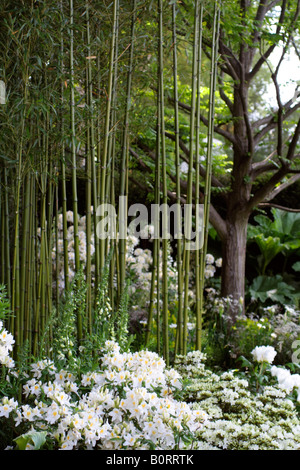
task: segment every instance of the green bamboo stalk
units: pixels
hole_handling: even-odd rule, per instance
[[[100,181],[101,187],[97,189],[100,196],[100,204],[103,204],[105,201],[106,189],[106,175],[107,169],[108,149],[110,129],[111,108],[113,85],[113,71],[114,67],[115,47],[116,38],[117,30],[117,14],[118,0],[114,0],[113,5],[113,22],[112,35],[110,49],[109,69],[108,84],[107,100],[106,113],[105,123],[104,138],[103,150],[101,158],[101,177]],[[100,239],[100,269],[104,269],[105,259],[105,240]]]
[[[176,193],[177,215],[177,220],[181,221],[181,198],[180,175],[180,156],[179,133],[179,127],[178,86],[177,77],[178,73],[177,60],[177,44],[176,21],[176,4],[173,2],[172,11],[172,27],[173,49],[173,76],[174,98],[175,129],[175,155],[176,177]],[[178,304],[177,327],[176,333],[175,356],[178,351],[181,355],[183,351],[183,289],[182,254],[182,242],[181,238],[177,238],[177,267],[178,289]]]
[[[35,313],[36,311],[37,297],[37,258],[38,260],[37,251],[37,210],[36,181],[34,177],[32,177],[32,185],[31,204],[32,208],[31,213],[31,221],[30,225],[31,231],[31,278],[30,280],[31,298],[32,296],[31,303],[32,312]],[[29,329],[29,337],[30,351],[33,351],[34,337],[34,319],[32,314],[29,318],[28,331]]]
[[[187,204],[191,206],[192,204],[193,174],[194,153],[195,131],[195,119],[197,80],[198,33],[199,25],[199,0],[196,0],[194,11],[194,32],[193,53],[192,76],[192,96],[191,101],[190,124],[190,149],[189,162],[188,181]],[[190,250],[186,250],[185,257],[185,268],[184,291],[184,317],[183,340],[183,353],[186,354],[187,348],[187,332],[188,310],[188,298],[189,282],[190,260]]]
[[[160,283],[159,266],[160,260],[159,251],[160,247],[159,230],[159,215],[158,212],[155,216],[154,225],[155,231],[153,243],[151,282],[150,290],[149,307],[146,331],[145,340],[145,346],[147,347],[150,339],[154,308],[156,299],[156,312],[157,334],[157,351],[160,355],[160,306],[159,302],[160,298]],[[161,134],[160,129],[161,121],[160,117],[161,111],[159,103],[160,103],[160,87],[158,82],[157,99],[157,109],[156,132],[156,149],[155,172],[155,192],[154,199],[157,206],[160,202],[160,145]],[[157,71],[157,80],[159,76],[159,71]]]
[[[86,271],[87,293],[87,309],[88,329],[91,334],[92,328],[92,290],[91,261],[92,215],[91,213],[92,197],[94,198],[94,207],[96,207],[97,201],[96,179],[95,162],[95,140],[93,100],[93,86],[92,81],[91,52],[89,2],[86,2],[86,27],[87,53],[86,82],[87,80],[86,89],[87,101],[89,112],[87,134],[86,157],[86,170],[87,174],[86,191]],[[96,264],[98,264],[99,251],[97,247],[95,254],[97,259]],[[95,288],[98,284],[97,269],[96,271]],[[96,242],[96,227],[94,224],[94,236]],[[96,223],[96,218],[93,219]]]
[[[58,192],[59,187],[58,182],[55,187],[55,251],[56,255],[55,260],[55,270],[56,274],[55,279],[55,307],[57,312],[58,312],[59,306],[59,277],[58,277],[60,261],[59,244],[59,228],[58,224],[59,216],[59,190]],[[55,168],[55,172],[58,176],[58,170],[56,166]]]
[[[39,332],[42,332],[45,320],[44,314],[45,304],[45,260],[46,250],[45,246],[46,242],[46,195],[42,187],[41,202],[41,221],[40,225],[41,231],[41,236],[40,249],[37,273],[38,273],[37,299],[36,303],[35,318],[34,328],[33,347],[33,353],[35,357],[38,352],[38,340]],[[43,183],[43,174],[41,176],[42,181]]]
[[[132,5],[131,39],[129,53],[129,62],[127,78],[126,108],[124,120],[124,124],[122,146],[121,166],[120,171],[120,197],[127,197],[126,188],[126,183],[128,175],[128,168],[127,164],[128,158],[128,145],[127,145],[129,137],[129,119],[131,104],[131,92],[133,68],[134,50],[135,33],[136,11],[136,0],[133,0]],[[125,285],[125,274],[126,268],[125,264],[126,250],[126,239],[124,233],[119,242],[120,277],[120,289],[119,298],[121,298]]]
[[[90,170],[90,174],[92,189],[92,198],[90,202],[93,202],[94,212],[95,212],[98,204],[97,183],[96,158],[95,124],[93,96],[92,75],[91,59],[87,59],[87,72],[88,76],[87,79],[88,83],[87,88],[88,104],[90,111],[90,117],[89,126],[90,130],[89,139],[89,156],[91,169]],[[94,225],[95,257],[95,290],[96,292],[99,282],[99,269],[100,263],[99,240],[97,236],[97,219],[94,214],[93,221]],[[91,46],[90,29],[89,2],[86,2],[86,23],[87,45],[87,56],[91,58]],[[100,124],[98,124],[98,129],[100,129]],[[100,143],[98,146],[100,150]]]
[[[71,147],[72,155],[72,188],[73,210],[74,241],[75,261],[75,271],[79,273],[80,265],[79,243],[78,226],[78,206],[77,183],[77,174],[76,151],[76,141],[75,118],[75,108],[74,85],[74,30],[73,32],[74,24],[74,15],[73,0],[70,0],[69,4],[70,22],[70,106],[71,128],[71,135],[72,143]],[[79,344],[82,339],[82,319],[80,313],[77,317],[77,333]]]
[[[91,229],[92,225],[91,206],[92,196],[92,185],[91,178],[90,140],[91,124],[89,121],[89,125],[87,129],[86,162],[86,225],[86,282],[87,286],[86,299],[86,314],[88,321],[88,329],[91,334],[92,320],[92,294],[91,259],[91,241],[92,233]]]
[[[96,173],[97,189],[96,193],[97,195],[97,204],[95,207],[95,211],[100,201],[101,175],[101,163],[102,159],[101,144],[101,114],[98,110],[97,121],[97,127],[96,132],[97,130],[97,175]],[[98,109],[102,108],[101,107],[101,53],[102,52],[98,51],[97,56],[97,80],[98,102]],[[101,30],[100,29],[100,19],[97,27],[97,37],[100,37]],[[100,246],[99,249],[99,260],[98,271],[100,274]]]
[[[23,142],[25,126],[25,114],[27,98],[28,78],[28,65],[26,68],[24,83],[24,106],[21,124],[21,133],[18,151],[17,172],[16,204],[15,215],[15,228],[14,239],[13,256],[12,279],[12,294],[11,298],[12,310],[14,316],[12,319],[12,326],[16,342],[14,352],[17,358],[20,345],[21,335],[20,301],[20,261],[19,257],[20,253],[19,243],[20,229],[19,225],[20,221],[20,207],[21,195],[23,160]]]
[[[196,175],[195,182],[195,204],[197,208],[200,201],[200,160],[199,162],[200,152],[199,136],[200,130],[200,91],[201,79],[202,45],[202,33],[203,11],[203,5],[200,5],[199,34],[198,55],[197,62],[198,60],[197,79],[197,94],[196,117],[196,146],[195,150],[196,158],[195,171]],[[195,262],[196,284],[196,349],[201,350],[202,319],[201,285],[200,262],[200,249],[195,249]],[[198,223],[197,219],[195,223]]]
[[[53,171],[54,165],[52,152],[49,145],[50,125],[50,114],[48,109],[45,118],[45,153],[47,164],[47,183],[46,196],[47,210],[46,215],[47,219],[46,234],[46,266],[45,264],[46,272],[46,297],[45,320],[45,324],[47,324],[52,307],[52,255],[51,257],[53,240],[52,234],[53,228],[53,217],[54,195],[54,178]],[[48,91],[48,82],[47,75],[45,72],[45,84]],[[49,99],[48,92],[45,96]],[[47,333],[51,334],[51,330]]]
[[[168,248],[167,219],[168,215],[167,210],[167,186],[166,163],[165,125],[164,122],[164,73],[163,50],[164,39],[163,36],[163,0],[158,0],[159,28],[159,48],[158,52],[159,62],[159,75],[160,97],[161,121],[161,152],[162,174],[162,190],[163,212],[163,222],[162,245],[162,271],[163,281],[162,285],[163,289],[163,322],[164,356],[167,365],[169,365],[169,345],[168,322]]]
[[[30,211],[30,205],[31,187],[30,180],[31,180],[29,171],[28,170],[25,180],[25,186],[24,205],[22,221],[22,233],[21,254],[20,277],[21,284],[20,291],[20,317],[22,324],[21,326],[22,330],[22,336],[20,339],[20,344],[23,344],[23,340],[27,339],[27,332],[25,327],[24,329],[24,325],[27,321],[27,317],[28,313],[24,307],[27,306],[26,299],[27,294],[26,290],[27,286],[26,280],[28,279],[28,263],[27,258],[29,247],[30,242],[29,233]]]
[[[7,169],[4,163],[4,184],[5,188],[4,197],[4,210],[3,210],[5,221],[4,219],[5,229],[5,270],[6,268],[5,278],[7,290],[8,299],[11,299],[11,273],[10,250],[10,240],[9,219],[9,215],[8,192],[8,188]]]
[[[25,311],[26,309],[26,314],[24,322],[24,339],[29,342],[29,351],[32,351],[32,339],[31,322],[33,306],[33,259],[34,245],[33,241],[34,221],[33,205],[34,189],[34,177],[32,173],[30,175],[30,200],[29,219],[28,242],[27,265],[27,277],[26,281],[27,287],[26,304]]]
[[[69,274],[68,251],[67,226],[67,201],[66,178],[66,160],[64,138],[64,132],[65,128],[64,119],[64,85],[63,81],[64,67],[64,62],[63,58],[64,54],[64,40],[63,27],[61,27],[60,34],[60,63],[61,85],[61,116],[60,120],[61,144],[61,172],[62,176],[61,179],[62,201],[62,212],[63,234],[63,248],[64,270],[64,288],[67,293],[69,286]],[[63,4],[62,0],[61,0],[60,4],[61,16],[63,21],[64,15]]]
[[[153,261],[151,279],[150,298],[149,309],[145,342],[146,346],[148,345],[150,337],[154,306],[155,302],[155,295],[156,297],[156,313],[157,335],[157,353],[160,354],[160,337],[161,333],[160,326],[161,321],[160,318],[160,273],[159,269],[160,263],[160,251],[159,212],[155,213],[154,227],[155,231],[154,236],[153,257]],[[160,95],[159,72],[159,67],[157,70],[157,80],[158,84],[157,89],[157,102],[156,139],[156,149],[155,172],[155,203],[157,207],[160,203],[160,201],[161,159],[161,116]],[[155,286],[156,288],[156,295],[155,292]]]
[[[107,164],[105,198],[105,202],[114,205],[115,203],[114,199],[115,197],[114,191],[115,177],[115,162],[116,140],[116,131],[118,123],[117,120],[117,95],[119,60],[118,56],[119,54],[119,0],[118,1],[116,11],[115,38],[114,43],[115,43],[114,52],[113,81],[111,99],[111,110],[108,141]],[[113,251],[110,258],[110,269],[109,284],[108,288],[110,293],[113,297],[109,297],[113,303],[114,301],[114,288],[113,284],[115,264],[115,249],[114,251],[115,240],[108,237],[105,241],[105,260],[113,247]]]
[[[116,16],[114,57],[113,78],[113,82],[111,100],[110,131],[108,140],[107,165],[106,183],[105,198],[105,202],[110,204],[115,207],[115,164],[116,142],[116,134],[118,123],[117,115],[118,87],[119,51],[119,2],[117,6]],[[117,243],[116,239],[107,237],[105,241],[105,258],[107,258],[110,252],[110,267],[108,288],[112,309],[114,309],[115,297],[118,304],[119,303],[120,297],[119,264],[116,264],[116,249]],[[117,291],[115,296],[114,278],[115,276],[115,270],[117,275]]]
[[[200,271],[201,275],[200,298],[200,302],[201,316],[203,309],[203,297],[204,279],[205,261],[207,250],[209,219],[209,214],[211,194],[212,155],[214,120],[215,95],[216,87],[218,42],[220,25],[220,9],[216,1],[214,10],[213,27],[213,31],[211,61],[210,93],[209,106],[208,131],[207,155],[206,158],[206,172],[204,198],[204,218],[203,222],[204,234],[204,241],[200,256]]]

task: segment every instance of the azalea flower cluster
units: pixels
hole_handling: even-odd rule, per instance
[[[12,335],[4,328],[3,323],[0,319],[0,364],[1,364],[9,368],[13,368],[15,364],[13,360],[10,356],[10,352],[12,351],[15,341]]]
[[[299,403],[300,401],[300,374],[293,374],[288,370],[284,368],[275,366],[271,366],[271,375],[277,378],[279,385],[279,387],[287,393],[289,394],[290,393],[295,389],[297,393],[297,399]]]
[[[207,413],[208,419],[206,425],[197,431],[197,440],[196,449],[207,450],[300,450],[300,421],[295,402],[290,399],[290,387],[282,387],[284,377],[290,377],[283,369],[272,366],[271,370],[273,376],[277,375],[282,382],[278,384],[264,386],[261,393],[252,393],[248,380],[239,376],[238,371],[229,371],[218,374],[206,368],[205,362],[207,357],[203,354],[194,352],[177,358],[176,367],[183,377],[187,376],[191,382],[185,387],[183,398],[193,403],[193,410],[199,407]],[[298,382],[298,377],[294,377],[294,384]]]
[[[155,353],[147,351],[121,353],[118,343],[111,341],[106,341],[99,369],[81,375],[80,379],[66,370],[58,370],[51,361],[40,361],[32,366],[31,375],[24,384],[23,391],[29,403],[21,404],[8,397],[3,397],[0,409],[0,416],[14,419],[16,428],[20,426],[36,431],[47,432],[47,445],[53,449],[148,449],[152,448],[161,449],[187,448],[191,446],[196,432],[206,423],[207,415],[200,410],[194,410],[186,403],[175,398],[175,394],[181,389],[181,375],[174,369],[167,369],[164,361]]]
[[[215,259],[213,255],[209,253],[208,253],[205,258],[206,265],[205,268],[204,273],[205,279],[208,279],[214,276],[216,272],[216,268],[221,268],[222,266],[222,258]]]

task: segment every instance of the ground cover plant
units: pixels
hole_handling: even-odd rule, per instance
[[[206,354],[199,351],[192,351],[183,356],[177,355],[173,368],[167,367],[164,359],[154,352],[147,350],[130,352],[126,321],[118,331],[121,347],[115,339],[105,339],[115,337],[113,325],[106,330],[106,334],[91,336],[86,344],[77,349],[75,345],[76,328],[71,309],[64,306],[68,312],[53,342],[52,359],[43,357],[34,362],[24,355],[17,365],[11,357],[15,341],[12,335],[1,325],[1,390],[0,421],[5,433],[1,432],[1,449],[46,449],[55,450],[98,449],[177,450],[181,449],[206,450],[230,449],[235,450],[295,450],[300,448],[300,374],[291,372],[288,367],[272,365],[277,354],[273,346],[257,346],[251,351],[252,362],[244,357],[240,368],[226,371],[216,371],[206,366]],[[2,292],[1,304],[7,309],[5,292]],[[105,319],[110,307],[108,303]],[[74,298],[79,293],[73,292]]]
[[[0,449],[83,449],[212,450],[299,449],[300,299],[299,139],[300,135],[299,50],[300,0],[66,0],[2,0],[0,7],[0,305]]]

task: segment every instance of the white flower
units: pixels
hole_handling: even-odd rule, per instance
[[[182,173],[187,174],[189,170],[189,166],[187,162],[182,162],[180,166],[180,169]]]
[[[212,264],[208,264],[205,269],[204,275],[206,279],[207,279],[214,276],[215,272],[216,272],[216,268]]]
[[[206,256],[205,260],[207,264],[213,264],[214,262],[214,256],[210,254],[206,254]]]
[[[70,209],[68,212],[67,210],[66,217],[67,221],[73,223],[73,213]]]
[[[251,352],[255,361],[260,362],[266,362],[270,364],[272,363],[277,353],[273,347],[271,346],[257,346]]]

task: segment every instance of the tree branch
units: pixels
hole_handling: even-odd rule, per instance
[[[227,234],[226,222],[224,220],[217,211],[211,203],[210,206],[210,210],[209,219],[211,223],[217,232],[221,240],[223,240],[226,238]],[[140,166],[145,170],[149,172],[152,172],[151,168],[142,160],[132,147],[130,147],[129,150],[131,154],[137,161]],[[172,200],[177,200],[176,192],[168,191],[168,195]],[[187,182],[181,179],[180,182],[181,187],[185,190],[187,190]],[[204,203],[204,194],[200,193],[199,197],[200,203]],[[176,177],[168,173],[168,175],[173,182],[176,182]],[[185,198],[182,195],[181,198],[182,203],[186,202]],[[195,194],[195,187],[193,184],[193,194]]]
[[[252,69],[247,75],[247,81],[250,82],[255,76],[259,71],[262,66],[267,60],[274,50],[278,44],[274,43],[276,44],[271,45],[267,50],[258,60]],[[285,15],[287,0],[283,0],[280,17],[278,21],[277,27],[276,30],[276,34],[280,34],[281,26],[283,22]],[[256,35],[256,44],[260,36]],[[266,8],[264,13],[264,17],[268,9],[268,8]],[[261,8],[261,15],[263,11],[263,8]],[[253,49],[253,57],[254,55],[255,49]],[[264,1],[261,3],[265,3]]]
[[[267,202],[268,202],[275,198],[277,195],[300,179],[300,174],[295,174],[295,175],[291,177],[286,181],[279,186],[277,187],[267,196],[266,201]]]
[[[257,121],[256,126],[253,123],[252,127],[255,126],[255,127],[262,123],[266,123],[266,126],[261,129],[254,137],[254,145],[256,146],[264,136],[266,134],[277,126],[276,118],[275,116],[277,112],[277,111],[271,115],[267,118],[263,118],[262,120]],[[294,101],[294,99],[290,99],[283,107],[284,113],[283,115],[283,119],[285,119],[292,115],[296,110],[300,108],[300,102],[296,104],[296,105],[292,107],[290,106]]]
[[[286,175],[288,170],[284,167],[282,167],[272,176],[268,182],[264,184],[261,188],[257,190],[247,204],[246,209],[249,213],[259,204],[266,199],[268,195],[274,188]]]
[[[257,206],[260,207],[273,207],[284,211],[298,213],[300,212],[300,209],[296,209],[290,208],[276,204],[268,203],[261,203]]]

